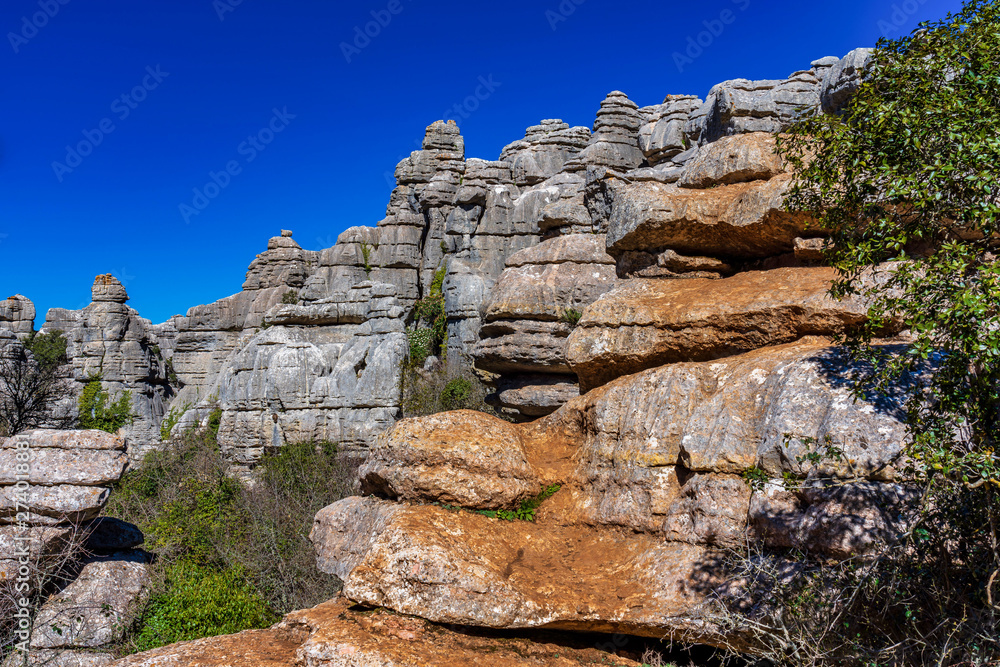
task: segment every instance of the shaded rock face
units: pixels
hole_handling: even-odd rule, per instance
[[[120,640],[131,614],[146,592],[149,580],[147,555],[131,550],[143,542],[142,534],[135,527],[116,520],[90,520],[101,512],[113,485],[119,482],[129,462],[123,438],[100,431],[34,430],[0,441],[0,552],[0,614],[13,614],[12,601],[21,597],[32,599],[39,591],[29,589],[11,597],[12,587],[21,580],[22,570],[49,567],[46,563],[59,562],[65,576],[60,589],[41,602],[22,638],[31,648],[28,665],[103,665],[111,662],[110,654],[88,651]],[[22,664],[13,658],[4,665]]]
[[[569,637],[559,644],[552,638],[542,642],[508,635],[502,637],[456,628],[441,627],[418,618],[399,616],[385,610],[366,612],[352,610],[349,601],[338,599],[309,610],[294,612],[270,629],[246,631],[236,635],[203,639],[174,645],[125,658],[112,664],[116,667],[160,667],[164,665],[212,667],[286,667],[291,664],[330,667],[400,667],[414,665],[432,665],[436,667],[466,667],[471,664],[486,667],[522,667],[527,664],[542,667],[577,667],[582,664],[605,664],[623,667],[638,667],[639,663]],[[602,642],[614,648],[614,642]]]
[[[737,544],[756,532],[772,547],[794,546],[836,558],[855,556],[900,528],[899,510],[911,492],[894,482],[894,465],[905,437],[899,396],[853,402],[846,355],[819,337],[788,345],[771,347],[713,362],[673,364],[624,377],[567,403],[553,415],[528,425],[512,425],[485,415],[457,412],[401,422],[376,445],[362,471],[362,491],[408,502],[404,504],[371,497],[346,499],[319,512],[311,535],[321,568],[345,579],[344,594],[354,601],[440,622],[499,628],[541,627],[626,633],[753,649],[740,628],[721,624],[713,602],[724,588],[725,572],[716,566],[720,549]],[[476,509],[505,509],[552,483],[562,488],[541,506],[535,523],[507,522],[430,505],[460,503]],[[784,497],[774,495],[772,484],[756,492],[740,476],[753,466],[770,478],[817,479]],[[800,457],[828,438],[843,450],[843,459],[810,468]],[[825,489],[819,477],[866,480]]]
[[[132,423],[125,426],[123,432],[137,457],[145,446],[160,441],[159,425],[174,395],[174,390],[168,383],[164,359],[158,349],[152,324],[126,305],[129,298],[125,289],[118,280],[109,274],[96,277],[92,290],[92,303],[80,311],[50,310],[43,331],[62,330],[67,340],[67,354],[72,367],[71,397],[62,407],[63,417],[74,418],[79,395],[92,379],[99,378],[104,389],[114,401],[125,392],[130,392]]]
[[[499,375],[495,400],[503,409],[524,417],[532,418],[549,414],[578,392],[575,378],[565,354],[568,338],[583,310],[616,283],[614,260],[604,252],[604,235],[578,234],[556,237],[512,256],[491,295],[479,341],[474,352],[477,368]]]

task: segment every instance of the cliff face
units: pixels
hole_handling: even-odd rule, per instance
[[[492,630],[617,633],[752,651],[751,624],[767,622],[767,604],[741,623],[724,606],[741,585],[722,568],[727,548],[758,538],[768,561],[781,571],[795,569],[788,548],[835,560],[862,556],[906,523],[914,492],[900,482],[896,468],[905,438],[900,394],[855,401],[849,390],[852,365],[829,338],[865,321],[865,304],[828,298],[831,270],[816,266],[825,239],[806,214],[784,209],[790,178],[771,138],[803,113],[838,113],[850,98],[866,55],[860,50],[843,59],[825,58],[781,81],[728,81],[713,88],[706,99],[669,95],[661,105],[641,108],[617,91],[602,102],[593,131],[544,120],[492,162],[467,158],[457,126],[441,122],[429,126],[422,149],[401,162],[386,217],[375,227],[354,227],[320,253],[304,251],[284,232],[252,264],[242,293],[115,340],[156,338],[183,386],[173,404],[192,402],[181,428],[221,408],[220,442],[234,464],[251,467],[265,449],[298,439],[333,440],[367,457],[360,471],[359,493],[318,512],[311,535],[321,569],[344,579],[344,598],[289,616],[273,629],[167,647],[117,664],[335,665],[632,663],[609,652],[563,644],[555,650],[525,638],[494,641]],[[495,380],[497,404],[521,424],[466,410],[400,421],[399,375],[414,305],[443,271],[449,357],[466,356]],[[490,517],[536,500],[535,521],[503,521]],[[91,318],[56,312],[49,318],[87,332]],[[833,443],[840,455],[815,464],[818,443]],[[759,483],[751,486],[741,476],[750,469]],[[380,610],[362,615],[353,602]],[[89,357],[74,347],[74,365]]]

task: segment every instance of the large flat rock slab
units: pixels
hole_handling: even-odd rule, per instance
[[[502,521],[468,512],[447,510],[433,506],[402,507],[375,499],[346,499],[319,512],[312,537],[322,566],[328,552],[345,553],[337,534],[323,531],[322,524],[338,522],[341,511],[355,517],[369,515],[363,523],[380,528],[369,533],[365,550],[353,549],[353,557],[326,571],[346,571],[344,594],[352,600],[439,622],[495,628],[548,628],[624,633],[719,645],[724,636],[712,620],[711,591],[715,583],[701,569],[711,558],[704,547],[670,542],[630,531]]]
[[[725,185],[709,189],[687,189],[676,185],[645,182],[615,186],[607,236],[608,253],[617,258],[627,251],[645,251],[671,249],[682,254],[731,258],[752,259],[776,256],[793,250],[795,238],[803,236],[810,221],[810,215],[785,211],[785,199],[791,183],[791,175],[781,175],[771,179]]]
[[[579,378],[584,392],[622,376],[674,362],[710,360],[747,352],[767,346],[791,342],[808,335],[834,335],[861,324],[866,319],[866,308],[855,300],[836,301],[827,294],[836,272],[826,268],[785,268],[768,271],[745,272],[725,279],[636,279],[623,282],[588,307],[566,346],[568,362]]]
[[[507,635],[502,637],[455,627],[445,628],[418,618],[400,616],[383,609],[371,611],[355,610],[348,600],[336,599],[309,610],[294,612],[269,630],[252,630],[233,635],[209,638],[169,646],[129,657],[112,664],[116,667],[286,667],[291,664],[309,667],[477,667],[575,667],[591,664],[613,667],[638,667],[639,663],[587,645],[582,641],[539,641]]]

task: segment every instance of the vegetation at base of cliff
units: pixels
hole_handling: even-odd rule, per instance
[[[405,418],[425,416],[455,410],[472,410],[482,412],[504,419],[507,417],[485,402],[490,391],[468,366],[452,359],[451,364],[445,364],[434,370],[425,371],[421,368],[407,366],[403,367],[401,394],[401,407]]]
[[[103,389],[100,377],[94,377],[85,385],[78,402],[79,425],[81,429],[94,429],[114,433],[125,426],[132,423],[132,395],[130,391],[123,391],[117,399],[112,399],[108,392]]]
[[[1000,1],[966,0],[961,11],[898,40],[881,40],[866,69],[863,84],[841,117],[815,115],[778,137],[779,151],[795,173],[788,209],[814,212],[816,226],[831,235],[826,259],[839,272],[831,293],[834,297],[853,297],[869,304],[868,321],[840,340],[863,369],[854,377],[856,396],[907,391],[904,417],[909,431],[895,479],[920,497],[907,529],[874,554],[831,564],[796,553],[800,569],[796,577],[753,552],[730,564],[757,595],[784,610],[754,628],[776,663],[798,665],[855,664],[994,664],[1000,657],[1000,382],[1000,137]],[[891,322],[900,322],[911,333],[898,347],[881,347],[878,340]],[[761,481],[751,470],[747,481]]]
[[[136,524],[147,538],[144,548],[156,554],[150,598],[133,620],[117,652],[124,655],[184,640],[270,626],[282,615],[296,609],[312,607],[335,596],[341,585],[335,577],[319,572],[308,536],[316,511],[351,494],[354,464],[342,458],[332,443],[293,443],[267,454],[253,473],[253,484],[234,477],[218,446],[219,413],[212,413],[203,428],[190,430],[167,444],[163,450],[151,452],[139,467],[127,473],[114,491],[105,514]]]
[[[51,410],[62,399],[69,395],[68,386],[58,378],[57,369],[66,362],[66,352],[67,342],[61,331],[55,331],[48,334],[33,333],[25,339],[22,350],[12,345],[0,359],[0,437],[5,437],[38,427],[69,427],[69,423],[56,423]]]

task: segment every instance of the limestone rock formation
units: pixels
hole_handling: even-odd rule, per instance
[[[89,521],[99,513],[109,497],[110,487],[119,481],[128,464],[125,441],[119,436],[99,431],[34,430],[0,441],[0,552],[0,614],[12,614],[12,588],[26,569],[36,577],[36,570],[50,569],[56,562],[63,571],[64,585],[43,601],[23,639],[30,643],[30,665],[103,665],[111,662],[110,653],[90,652],[120,639],[129,615],[148,590],[148,555],[131,549],[144,541],[139,530],[127,523],[103,519]],[[30,471],[18,479],[22,464]],[[3,664],[14,666],[15,655]]]
[[[156,339],[151,323],[125,304],[129,298],[125,289],[115,277],[109,274],[97,276],[92,289],[92,303],[80,311],[50,310],[43,331],[62,330],[67,340],[67,356],[71,360],[73,383],[69,405],[63,408],[74,413],[76,400],[86,384],[96,378],[100,379],[102,387],[114,401],[126,392],[131,394],[131,423],[124,427],[124,433],[137,458],[145,445],[160,442],[159,425],[174,395],[174,390],[168,383],[164,361],[156,345]]]
[[[884,396],[854,403],[849,387],[850,365],[844,353],[818,337],[711,362],[672,364],[620,379],[569,402],[550,417],[525,425],[510,425],[491,417],[460,412],[401,422],[379,442],[363,470],[362,490],[406,501],[406,505],[373,497],[345,499],[319,512],[312,533],[321,568],[344,579],[348,599],[440,622],[499,628],[539,627],[638,634],[690,642],[753,648],[739,627],[722,624],[714,600],[724,593],[724,572],[717,567],[718,549],[742,542],[749,531],[760,531],[772,546],[788,545],[838,558],[859,554],[900,525],[886,499],[906,499],[908,491],[892,481],[906,429],[899,420],[902,396]],[[535,522],[507,522],[429,504],[468,503],[471,508],[497,510],[513,507],[532,487],[562,486],[540,509]],[[810,479],[792,501],[750,488],[740,474],[756,466],[769,479]],[[844,458],[812,465],[802,456],[829,439],[841,449]],[[819,479],[829,477],[867,481],[824,489]],[[503,471],[512,477],[504,491],[493,483]]]
[[[842,113],[860,86],[865,68],[871,56],[873,50],[868,48],[862,48],[852,51],[830,68],[825,74],[822,84],[821,103],[823,112],[833,115]]]
[[[228,360],[217,381],[218,403],[223,412],[218,440],[231,461],[252,466],[266,448],[299,441],[327,441],[340,443],[344,450],[365,448],[375,435],[392,425],[399,416],[400,373],[407,346],[402,317],[404,312],[395,298],[392,285],[360,283],[339,298],[302,305],[285,305],[271,311],[264,322],[270,326],[257,334]]]
[[[827,294],[836,272],[826,268],[786,268],[769,271],[744,272],[727,279],[636,279],[623,282],[597,300],[587,310],[568,341],[567,360],[586,391],[621,376],[669,363],[716,359],[768,346],[790,342],[806,336],[840,334],[864,322],[868,309],[858,301],[836,301]]]
[[[83,563],[81,571],[71,583],[44,603],[38,612],[29,644],[34,649],[95,649],[112,643],[121,638],[127,622],[136,611],[136,604],[140,602],[149,585],[149,564],[146,555],[133,552],[87,558]]]
[[[604,252],[605,241],[603,235],[577,234],[557,237],[513,255],[490,297],[480,341],[474,352],[477,368],[501,375],[497,383],[497,400],[503,408],[531,418],[548,414],[576,393],[576,380],[566,361],[565,352],[568,337],[584,309],[616,283],[615,261]]]
[[[95,517],[107,501],[111,485],[118,481],[128,465],[125,439],[100,431],[68,431],[34,430],[0,441],[0,524],[14,524],[16,520],[15,505],[20,493],[22,504],[29,508],[29,522],[36,526],[55,526],[83,521]],[[18,453],[27,452],[30,458],[27,479],[19,476]],[[17,487],[19,481],[27,482],[27,489]]]
[[[639,131],[646,120],[637,105],[620,91],[612,91],[601,104],[594,127],[593,135],[588,146],[566,164],[566,171],[582,171],[592,165],[610,168],[620,171],[628,171],[642,165],[646,158],[639,146]]]
[[[286,667],[291,664],[330,667],[396,667],[422,665],[438,667],[522,667],[526,665],[541,667],[576,667],[582,664],[604,664],[619,667],[637,667],[641,663],[566,637],[562,643],[533,641],[509,636],[497,637],[456,627],[442,627],[418,618],[399,616],[385,610],[367,612],[354,610],[346,600],[334,600],[312,609],[290,613],[282,622],[267,630],[252,630],[230,636],[209,638],[170,646],[129,657],[113,663],[113,667],[161,667],[165,666],[232,667]]]
[[[0,301],[0,329],[6,329],[14,333],[19,339],[23,339],[34,331],[34,323],[36,312],[34,304],[25,296],[19,294]]]
[[[725,137],[700,149],[694,157],[686,164],[682,175],[678,182],[679,187],[703,189],[724,185],[770,179],[784,173],[784,166],[779,156],[775,152],[775,139],[773,135],[761,133],[748,134]]]

